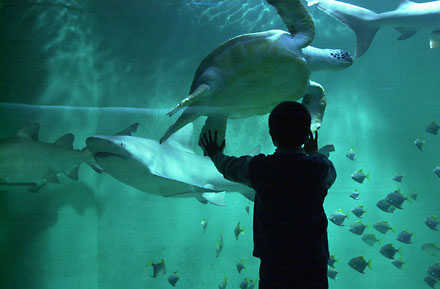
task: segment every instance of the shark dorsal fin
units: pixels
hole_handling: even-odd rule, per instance
[[[56,145],[63,148],[73,150],[73,144],[74,138],[73,134],[69,133],[69,134],[64,135],[57,140],[55,141],[55,145]]]
[[[410,6],[415,4],[415,3],[409,0],[400,0],[400,1],[399,5],[397,9],[404,9]]]
[[[183,147],[187,149],[192,149],[192,141],[193,129],[193,125],[194,124],[190,123],[175,133],[170,137],[169,137],[165,143],[167,143],[173,145],[176,143],[180,144]]]
[[[39,129],[39,124],[37,123],[32,123],[30,124],[25,126],[17,133],[17,137],[20,137],[25,138],[31,140],[38,141]]]
[[[118,136],[132,136],[132,133],[135,133],[137,131],[139,124],[140,123],[135,123],[133,124],[121,131],[113,135]]]

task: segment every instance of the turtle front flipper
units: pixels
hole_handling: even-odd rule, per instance
[[[203,136],[205,132],[208,136],[208,131],[212,131],[211,132],[213,138],[214,136],[215,131],[217,131],[217,144],[221,144],[225,138],[227,116],[223,114],[212,114],[208,116],[202,129],[199,138],[199,146],[201,145],[200,141]]]
[[[307,46],[313,41],[315,33],[315,29],[313,20],[308,11],[304,5],[300,0],[266,0],[266,2],[274,7],[281,18],[285,24],[289,32],[294,38],[298,40],[297,45],[302,48]]]
[[[188,106],[189,106],[195,102],[204,94],[210,89],[210,86],[206,84],[201,84],[201,85],[197,87],[197,89],[184,99],[173,109],[169,112],[167,114],[168,116],[172,116],[182,108]]]
[[[321,123],[323,118],[326,105],[326,97],[325,92],[322,86],[316,82],[310,81],[306,93],[303,97],[302,104],[307,107],[312,117],[311,126],[311,131],[314,132],[321,127]]]
[[[170,136],[183,127],[189,123],[195,120],[202,115],[201,110],[200,112],[200,107],[194,106],[188,106],[183,112],[174,123],[167,130],[159,142],[161,144],[167,140]]]

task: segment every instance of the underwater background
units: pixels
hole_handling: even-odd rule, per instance
[[[285,28],[276,11],[262,0],[197,0],[15,1],[2,0],[0,8],[0,138],[11,137],[30,122],[40,123],[40,142],[52,143],[65,133],[74,133],[74,149],[84,149],[86,138],[93,135],[111,135],[137,122],[141,123],[135,136],[158,140],[174,120],[165,113],[187,95],[196,69],[201,60],[222,42],[239,34]],[[409,289],[429,288],[423,279],[428,275],[427,268],[440,261],[440,251],[429,254],[421,247],[432,242],[440,247],[440,234],[423,223],[426,217],[440,214],[440,179],[433,171],[440,163],[440,136],[428,133],[425,129],[434,121],[440,122],[440,49],[429,49],[429,36],[421,32],[406,41],[396,41],[399,33],[385,26],[377,34],[369,50],[348,69],[313,73],[311,79],[323,85],[327,94],[327,107],[319,138],[319,145],[334,144],[335,150],[329,158],[334,162],[338,176],[325,201],[325,209],[328,216],[340,209],[349,216],[342,227],[330,222],[328,228],[330,252],[336,259],[337,279],[329,279],[330,289],[396,288]],[[238,193],[226,194],[226,207],[202,204],[193,198],[165,198],[145,193],[124,184],[105,173],[99,175],[84,163],[80,168],[78,182],[63,177],[60,184],[49,183],[36,192],[0,192],[0,288],[148,288],[172,288],[167,278],[176,271],[179,278],[176,288],[217,288],[227,278],[227,288],[238,288],[245,278],[258,282],[259,259],[252,257],[252,203],[247,214],[248,200]],[[262,153],[271,154],[274,150],[269,134],[266,115],[228,122],[225,153],[238,156],[248,153],[259,144]],[[356,40],[353,32],[315,7],[308,7],[316,26],[316,35],[312,45],[321,48],[342,48],[354,53]],[[398,188],[407,199],[401,208],[387,214],[375,205]],[[351,0],[350,3],[379,12],[395,10],[399,0]],[[375,234],[381,243],[369,246],[357,235],[349,231],[350,225],[359,220],[369,225],[364,234]],[[400,251],[395,256],[405,262],[400,270],[379,252],[382,245],[391,244]],[[352,269],[347,262],[357,256],[363,256],[372,265],[362,274]],[[167,273],[154,278],[151,263],[159,263],[164,258]],[[201,117],[194,124],[193,149],[201,155],[196,139],[204,121]],[[387,221],[395,231],[381,234],[372,225],[379,221]],[[413,233],[411,245],[399,242],[396,236],[405,229]],[[361,168],[370,177],[360,185],[350,177]],[[367,211],[361,219],[350,211],[361,204]],[[239,221],[245,233],[236,240],[233,232]],[[216,258],[216,245],[222,233],[224,246]],[[414,143],[416,137],[426,141],[421,152]],[[352,147],[357,156],[351,161],[346,155]],[[245,267],[239,274],[236,265],[241,259]],[[359,201],[349,196],[354,190],[359,191]],[[401,183],[391,179],[397,174],[404,175]],[[201,220],[208,220],[205,232]]]

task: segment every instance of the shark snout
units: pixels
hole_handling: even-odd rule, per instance
[[[127,153],[124,149],[124,142],[115,142],[111,140],[104,137],[96,136],[88,137],[86,141],[88,147],[92,153],[95,158],[104,158],[117,156],[122,158],[127,159]]]

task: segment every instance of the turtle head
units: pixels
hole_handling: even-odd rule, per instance
[[[346,51],[338,49],[320,49],[309,46],[303,49],[303,52],[308,63],[311,71],[324,70],[341,70],[346,68],[352,65],[354,61],[354,57],[352,56]]]
[[[335,70],[339,70],[344,69],[352,65],[354,61],[354,59],[348,52],[344,50],[334,49],[328,49],[329,59],[329,64],[333,67],[329,69]]]

